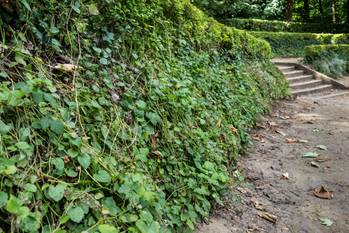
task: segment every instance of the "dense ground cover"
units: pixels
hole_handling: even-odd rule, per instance
[[[333,44],[349,44],[349,34],[327,34],[305,33],[296,33],[276,32],[253,31],[249,32],[256,37],[263,39],[269,42],[273,52],[275,56],[305,56],[305,47],[310,45]]]
[[[76,0],[73,4],[63,1],[22,1],[12,6],[15,10],[1,10],[0,74],[2,81],[0,85],[0,214],[0,229],[6,232],[101,232],[174,232],[184,228],[193,228],[197,220],[207,216],[212,204],[220,201],[220,194],[229,183],[238,153],[249,141],[247,130],[258,116],[267,110],[271,101],[286,94],[286,83],[270,62],[271,50],[267,43],[241,31],[224,26],[209,18],[187,1],[162,0],[149,2],[124,0],[82,3]]]
[[[315,69],[330,76],[335,78],[345,76],[349,74],[349,44],[341,44],[337,45],[325,45],[307,46],[305,49],[305,55],[304,59],[305,63],[312,65]]]

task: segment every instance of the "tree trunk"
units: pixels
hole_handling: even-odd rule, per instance
[[[335,0],[332,0],[331,4],[332,18],[332,23],[335,24],[336,22],[336,6],[335,8],[336,4]]]
[[[310,11],[309,0],[304,0],[304,8],[303,19],[305,22],[309,22],[310,18]]]
[[[287,21],[292,21],[293,11],[293,0],[287,0],[287,4],[286,9],[285,17]]]
[[[323,11],[322,0],[318,0],[319,6],[319,10],[321,18],[321,21],[325,20],[324,19]]]
[[[349,28],[349,0],[347,0],[347,22]]]

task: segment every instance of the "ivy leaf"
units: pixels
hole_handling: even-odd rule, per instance
[[[63,171],[65,166],[64,162],[62,158],[53,158],[51,161],[51,163],[56,167],[54,168],[60,172],[62,172]]]
[[[116,233],[120,232],[113,226],[108,224],[103,224],[98,226],[98,231],[99,229],[100,233]]]
[[[70,208],[67,212],[67,214],[72,221],[78,223],[80,223],[82,220],[84,216],[84,212],[82,208],[78,206],[76,207]]]
[[[97,8],[96,4],[92,4],[88,5],[89,14],[92,15],[97,16],[95,15],[99,15],[99,12]]]
[[[64,126],[62,122],[57,120],[51,120],[50,123],[50,129],[55,133],[58,135],[60,135],[64,133]]]
[[[27,191],[30,192],[35,193],[37,191],[37,187],[33,184],[32,184],[26,183],[28,184],[25,184],[23,188]]]
[[[23,218],[27,216],[29,214],[29,210],[28,207],[22,206],[23,204],[21,200],[16,197],[15,197],[11,195],[10,199],[7,201],[5,209],[10,213],[21,217]]]
[[[106,212],[104,213],[112,215],[114,216],[116,215],[120,212],[120,208],[116,205],[116,203],[112,197],[107,197],[102,201],[103,209],[104,209],[103,212]]]
[[[90,156],[87,154],[83,154],[78,157],[78,161],[81,166],[86,169],[90,166],[91,160]]]
[[[20,0],[20,1],[25,8],[29,11],[32,11],[30,6],[26,0]]]
[[[160,116],[156,113],[152,112],[148,112],[147,114],[146,112],[146,117],[149,119],[153,126],[156,126],[159,122],[160,124],[161,120]]]
[[[29,215],[24,218],[22,218],[19,225],[21,230],[22,230],[25,232],[39,232],[37,231],[40,227],[41,223],[41,215],[38,213],[30,213]]]
[[[64,196],[65,185],[61,184],[59,184],[56,186],[50,185],[48,189],[48,196],[56,202],[59,202]]]
[[[100,64],[105,65],[109,64],[108,63],[108,60],[106,58],[102,58],[99,60]]]
[[[108,172],[104,170],[99,170],[98,173],[94,174],[94,176],[93,176],[98,182],[105,183],[109,183],[111,182],[111,178]]]
[[[12,128],[11,126],[7,125],[2,121],[0,119],[0,134],[3,135],[9,132]]]
[[[8,194],[2,191],[0,191],[0,208],[4,207],[5,206],[8,199]]]

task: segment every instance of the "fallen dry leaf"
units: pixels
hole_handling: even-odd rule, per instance
[[[251,137],[256,141],[258,141],[262,143],[265,143],[264,136],[263,136],[259,134],[252,134]]]
[[[310,162],[311,166],[318,168],[321,166],[315,162],[311,162],[311,164]]]
[[[55,69],[66,72],[72,72],[77,69],[81,67],[78,66],[73,64],[57,64],[57,65],[53,67]]]
[[[322,163],[322,162],[326,162],[326,161],[330,160],[330,159],[320,155],[321,156],[319,156],[316,158],[315,159],[316,161]]]
[[[260,123],[257,123],[256,126],[258,128],[266,129],[266,127]]]
[[[292,144],[300,142],[298,141],[300,140],[293,138],[287,138],[286,141],[288,144]]]
[[[236,134],[238,131],[233,125],[230,125],[229,128],[231,132]]]
[[[315,196],[321,199],[332,199],[333,197],[333,192],[329,191],[323,186],[319,187],[321,188],[316,188],[313,192],[314,196]]]
[[[285,180],[289,180],[289,173],[287,172],[285,173],[283,173],[281,177],[281,179]]]
[[[262,212],[258,212],[258,216],[259,216],[264,219],[275,224],[277,221],[277,216],[274,215],[264,211]]]
[[[252,198],[251,201],[253,202],[254,206],[257,210],[264,211],[265,209],[264,205],[257,200],[258,199]]]

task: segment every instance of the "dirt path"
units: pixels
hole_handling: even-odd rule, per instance
[[[240,160],[239,167],[246,180],[236,187],[227,194],[224,206],[219,208],[213,213],[208,225],[204,224],[198,228],[197,233],[263,232],[273,233],[271,232],[284,233],[290,232],[299,233],[319,233],[326,232],[349,233],[349,97],[323,100],[299,99],[295,101],[283,101],[275,107],[271,114],[262,121],[259,128],[251,132],[255,140],[255,145]],[[315,197],[312,190],[322,186],[333,193],[333,198],[329,200]],[[277,222],[273,223],[259,216],[268,213],[277,216]],[[308,152],[317,152],[320,156],[316,159],[301,157]],[[331,226],[325,226],[320,219],[328,219],[333,222]],[[294,139],[302,140],[296,144]],[[324,192],[324,196],[331,194]],[[327,150],[317,148],[318,144],[323,149]]]

